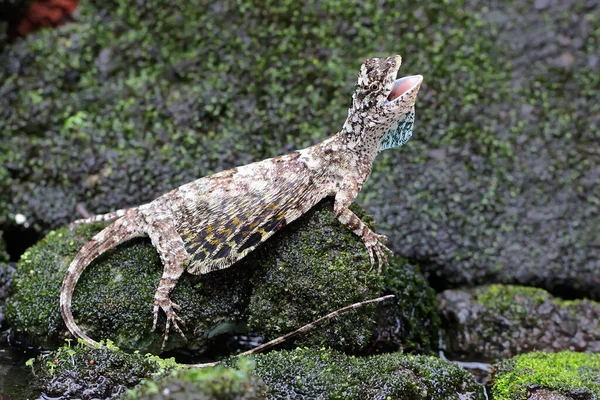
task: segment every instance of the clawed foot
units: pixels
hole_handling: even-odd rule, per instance
[[[165,298],[157,299],[155,298],[153,311],[154,315],[152,329],[152,331],[155,331],[158,319],[159,309],[162,309],[166,315],[166,324],[163,343],[162,344],[161,349],[165,348],[168,338],[171,324],[180,335],[183,339],[187,341],[187,339],[178,324],[179,322],[182,326],[186,326],[185,325],[184,321],[177,315],[175,311],[180,311],[180,307],[169,299]]]
[[[363,237],[364,242],[368,252],[370,259],[371,265],[374,266],[374,252],[377,257],[378,261],[378,273],[381,274],[382,272],[383,265],[388,265],[388,261],[385,252],[389,253],[390,255],[394,253],[382,243],[387,242],[387,236],[373,233],[368,237]]]

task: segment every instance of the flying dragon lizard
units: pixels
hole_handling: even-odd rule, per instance
[[[89,264],[106,251],[130,239],[148,235],[164,266],[162,276],[154,296],[152,331],[156,329],[160,309],[166,314],[164,346],[171,326],[185,339],[179,324],[185,325],[176,312],[181,308],[170,300],[170,294],[184,271],[195,275],[228,268],[264,242],[277,231],[298,218],[327,196],[334,196],[333,210],[339,221],[364,241],[372,266],[376,255],[380,272],[383,264],[387,263],[385,252],[392,252],[383,245],[387,238],[374,232],[348,208],[370,175],[374,158],[382,150],[401,146],[411,138],[414,121],[414,105],[423,77],[418,75],[396,79],[402,58],[397,56],[367,59],[361,66],[356,87],[345,123],[336,135],[318,144],[292,153],[224,171],[199,179],[179,187],[144,205],[76,221],[75,224],[115,220],[112,224],[97,234],[79,251],[68,268],[60,291],[60,306],[63,319],[70,332],[90,345],[97,345],[74,321],[71,306],[72,296],[78,279]]]

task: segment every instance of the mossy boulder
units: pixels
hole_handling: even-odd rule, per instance
[[[458,366],[431,356],[415,356],[396,353],[365,357],[349,356],[330,349],[320,348],[297,348],[290,351],[277,351],[253,356],[255,364],[254,374],[262,378],[268,389],[268,399],[284,399],[292,397],[299,399],[323,398],[348,399],[429,399],[434,400],[485,399],[483,388],[477,384],[469,373]],[[227,365],[235,367],[241,360],[231,358]]]
[[[598,59],[600,4],[592,0],[536,1],[542,9],[535,9],[529,1],[493,1],[483,6],[475,1],[452,3],[463,24],[471,24],[453,31],[448,20],[434,35],[439,55],[431,54],[435,47],[423,51],[434,71],[419,65],[425,78],[419,97],[414,137],[402,150],[384,153],[387,162],[375,164],[376,172],[363,190],[370,209],[390,238],[392,249],[412,261],[420,264],[436,290],[496,282],[540,287],[562,297],[600,299],[600,185],[599,149],[600,131],[597,117],[600,113]],[[441,10],[439,18],[448,18],[448,10]]]
[[[568,350],[591,352],[600,352],[600,303],[587,300],[566,301],[553,297],[546,290],[517,286],[491,285],[469,290],[448,290],[438,295],[439,308],[442,319],[447,353],[451,358],[486,361],[495,361],[531,351],[545,351],[552,352]]]
[[[41,391],[47,396],[58,398],[95,398],[104,399],[121,398],[127,389],[132,387],[144,380],[163,375],[178,367],[173,359],[164,360],[155,356],[124,353],[109,343],[98,348],[91,348],[82,344],[67,344],[50,353],[41,355],[34,359],[30,359],[27,363],[31,370],[30,392],[28,397],[37,397]]]
[[[600,398],[600,354],[590,354],[569,352],[551,353],[536,352],[518,356],[494,365],[490,381],[492,395],[495,400],[523,400],[527,399],[546,400],[595,400]]]
[[[305,345],[325,345],[351,352],[364,351],[372,342],[374,329],[389,330],[396,326],[396,318],[384,320],[393,327],[375,323],[379,311],[389,316],[394,312],[407,325],[398,335],[386,338],[376,337],[382,346],[430,349],[437,337],[437,324],[434,295],[422,276],[411,266],[399,261],[390,265],[386,277],[382,278],[370,264],[362,241],[338,222],[332,212],[332,200],[325,200],[296,222],[282,230],[260,248],[230,268],[201,276],[183,275],[172,294],[172,299],[183,308],[180,315],[186,323],[185,333],[189,341],[185,342],[172,331],[167,349],[182,348],[202,353],[211,348],[220,335],[250,332],[268,340],[288,332],[346,305],[390,293],[397,294],[397,298],[383,309],[371,305],[340,316],[299,337],[295,343]],[[162,266],[155,250],[145,238],[127,242],[93,262],[82,276],[74,294],[73,309],[77,322],[89,336],[96,339],[110,339],[121,348],[157,352],[162,342],[162,332],[151,333],[153,295],[162,272]],[[59,290],[66,268],[76,253],[101,226],[80,226],[73,231],[66,228],[51,232],[45,239],[24,254],[18,264],[13,286],[14,293],[8,305],[7,316],[16,336],[34,345],[48,347],[61,343],[66,334],[58,306]],[[419,324],[410,325],[409,319],[414,314]],[[158,325],[164,324],[162,313]]]
[[[0,228],[11,226],[17,213],[24,214],[34,230],[45,232],[73,220],[80,202],[93,214],[143,203],[177,186],[214,171],[270,157],[321,141],[338,131],[344,122],[359,67],[365,57],[403,53],[407,74],[422,72],[433,82],[458,65],[440,68],[441,56],[439,28],[461,29],[469,25],[469,17],[453,4],[440,5],[407,1],[379,6],[370,2],[332,1],[305,6],[294,2],[276,5],[219,3],[216,7],[213,1],[151,0],[132,7],[128,1],[100,1],[80,2],[77,21],[55,29],[41,31],[17,41],[0,54],[0,176],[4,176],[0,201]],[[471,44],[463,36],[442,50],[449,53]]]
[[[483,387],[479,386],[470,374],[455,364],[430,356],[416,356],[397,353],[365,357],[350,356],[328,348],[300,348],[278,351],[241,358],[230,358],[220,366],[190,369],[171,360],[162,360],[154,356],[124,353],[110,345],[93,349],[83,345],[64,346],[29,363],[33,373],[32,389],[53,396],[111,398],[125,395],[125,389],[139,385],[126,393],[127,399],[263,399],[311,398],[376,399],[384,398],[413,400],[419,398],[447,400],[484,399]]]

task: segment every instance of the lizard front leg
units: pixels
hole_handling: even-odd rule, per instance
[[[178,305],[171,301],[170,295],[178,280],[185,269],[185,266],[188,261],[188,257],[184,247],[184,243],[170,221],[166,220],[153,220],[147,232],[162,261],[164,268],[162,276],[154,296],[153,320],[152,331],[156,330],[159,310],[163,310],[166,315],[166,324],[162,349],[166,345],[171,324],[183,338],[187,340],[178,323],[184,325],[184,321],[175,313],[181,309]]]
[[[387,236],[377,234],[370,229],[361,219],[348,208],[350,204],[354,201],[359,191],[359,187],[356,181],[352,179],[346,181],[342,187],[336,193],[334,204],[334,212],[340,222],[357,235],[361,237],[367,249],[370,259],[371,265],[374,266],[374,252],[378,260],[378,272],[381,273],[383,264],[387,265],[387,258],[384,252],[393,253],[384,244],[387,240]]]

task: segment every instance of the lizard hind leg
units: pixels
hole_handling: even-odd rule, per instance
[[[156,329],[160,309],[166,314],[166,324],[162,346],[163,349],[168,341],[169,331],[171,326],[185,339],[187,340],[179,325],[184,325],[184,321],[175,313],[181,309],[178,305],[171,301],[170,295],[178,280],[183,272],[188,261],[188,256],[181,238],[170,221],[165,220],[155,221],[154,220],[147,232],[162,261],[164,268],[162,276],[154,296],[153,319],[152,332]]]

